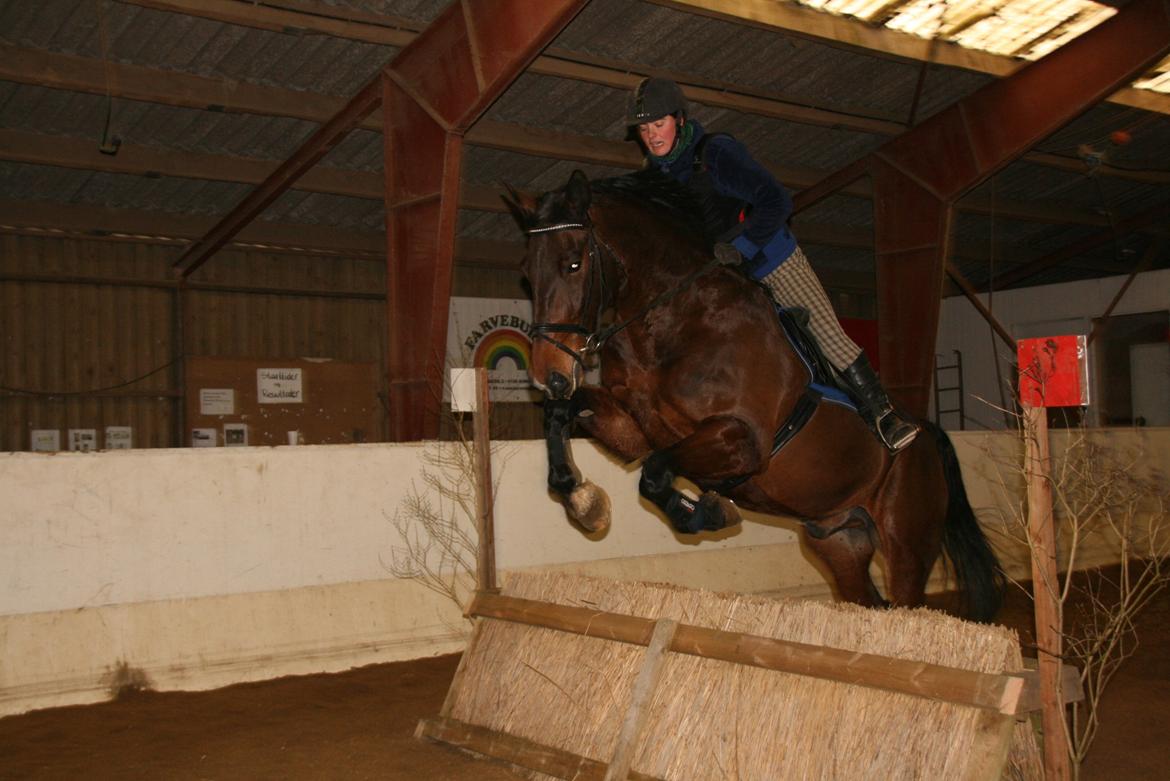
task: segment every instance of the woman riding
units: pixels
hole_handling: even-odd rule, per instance
[[[765,168],[755,161],[743,145],[727,134],[706,134],[698,122],[687,117],[686,102],[678,85],[663,78],[644,78],[633,91],[626,125],[635,128],[645,151],[647,166],[657,169],[688,187],[701,203],[709,236],[719,244],[729,243],[740,255],[745,273],[766,285],[780,304],[808,309],[811,329],[823,352],[862,406],[863,416],[881,441],[894,453],[909,445],[920,429],[896,411],[861,348],[844,333],[824,290],[788,226],[793,204],[787,192]]]

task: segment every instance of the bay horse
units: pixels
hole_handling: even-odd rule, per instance
[[[738,507],[799,519],[811,550],[829,567],[841,598],[866,606],[921,606],[931,568],[945,549],[956,578],[964,615],[987,621],[997,612],[1004,584],[999,566],[968,502],[953,445],[941,428],[922,421],[923,433],[895,456],[879,443],[853,408],[809,391],[810,371],[783,331],[771,295],[736,268],[717,261],[695,226],[702,224],[685,189],[665,177],[647,172],[591,182],[577,170],[563,188],[534,197],[509,188],[504,200],[529,240],[521,267],[534,303],[531,380],[543,392],[550,487],[562,500],[569,516],[588,531],[603,531],[610,523],[609,498],[592,482],[578,480],[568,452],[569,433],[575,424],[629,463],[642,459],[639,489],[683,534],[715,530],[740,522]],[[886,560],[888,600],[877,590],[868,569],[878,549]],[[593,355],[600,359],[600,386],[584,384],[584,373]],[[673,486],[680,475],[703,490],[697,502]]]

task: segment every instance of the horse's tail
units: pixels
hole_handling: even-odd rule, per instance
[[[933,423],[925,422],[924,426],[934,436],[942,462],[948,491],[948,503],[943,535],[943,546],[952,565],[962,601],[961,610],[966,617],[976,621],[989,621],[996,615],[1002,603],[1005,586],[1005,578],[996,555],[979,525],[966,493],[958,460],[953,445],[945,431]]]

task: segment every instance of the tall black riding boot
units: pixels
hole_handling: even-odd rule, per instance
[[[902,417],[894,408],[864,353],[861,353],[853,363],[840,373],[852,392],[862,404],[862,414],[881,442],[892,452],[896,453],[908,445],[920,431],[919,427]]]

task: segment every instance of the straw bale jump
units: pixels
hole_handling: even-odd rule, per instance
[[[867,610],[853,605],[718,594],[666,585],[631,583],[549,573],[512,574],[502,594],[480,593],[469,611],[480,619],[439,718],[422,721],[415,735],[504,760],[556,778],[593,779],[1032,779],[1041,777],[1039,754],[1031,728],[1019,718],[1037,705],[1034,673],[1024,672],[1017,636],[1007,628],[970,623],[926,609]]]

